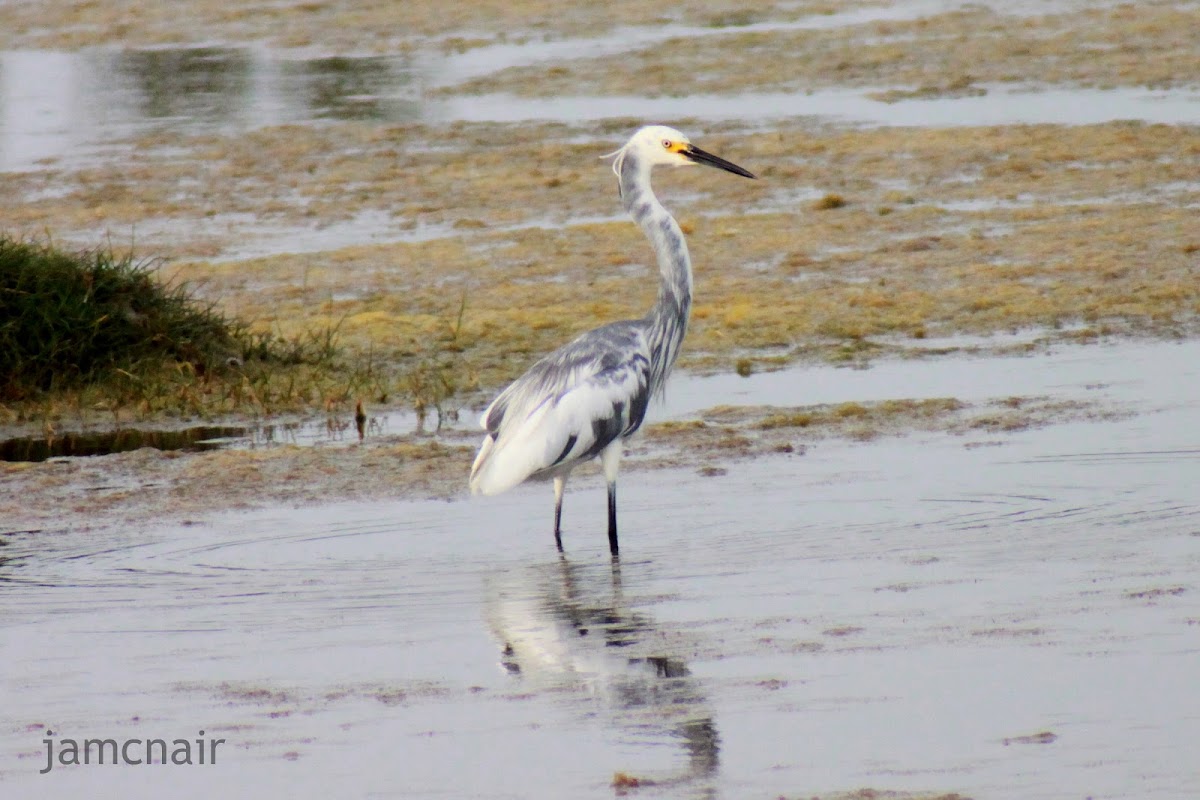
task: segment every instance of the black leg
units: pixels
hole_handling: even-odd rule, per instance
[[[616,509],[616,486],[615,482],[608,483],[608,535],[610,546],[610,550],[613,557],[618,556],[618,543]]]
[[[562,499],[560,495],[556,500],[554,523],[554,533],[556,545],[559,552],[563,551],[561,536],[561,527]]]
[[[555,508],[554,531],[556,545],[559,552],[563,551],[561,536],[561,519],[563,496],[565,485],[566,476],[559,476],[554,479],[555,503]]]

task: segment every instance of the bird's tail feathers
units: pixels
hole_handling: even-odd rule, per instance
[[[492,450],[496,440],[494,436],[490,434],[485,437],[472,466],[469,479],[469,486],[472,494],[477,494],[482,492],[481,483],[482,474],[482,469],[487,462],[488,457]]]
[[[540,468],[540,462],[524,457],[519,448],[506,447],[495,449],[494,440],[488,437],[483,446],[472,470],[470,485],[473,494],[493,495],[502,493],[520,484]]]
[[[519,429],[506,431],[502,437],[487,436],[473,464],[470,481],[472,493],[488,495],[499,494],[518,485],[537,472],[548,466],[547,454],[549,445],[538,423],[548,410],[544,405],[532,414]]]

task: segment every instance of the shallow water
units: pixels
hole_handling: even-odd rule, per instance
[[[401,57],[311,57],[251,47],[189,47],[118,51],[101,50],[70,53],[51,51],[21,51],[0,53],[0,170],[30,169],[43,159],[92,159],[125,138],[157,131],[178,134],[235,133],[270,125],[340,119],[399,121],[416,119],[422,114],[416,101],[413,66]]]
[[[822,366],[757,373],[748,379],[728,372],[709,376],[679,375],[671,379],[661,408],[665,418],[685,418],[717,405],[763,405],[789,407],[812,404],[954,397],[967,403],[1012,396],[1046,396],[1130,405],[1146,410],[1190,404],[1198,384],[1189,377],[1188,364],[1200,357],[1200,342],[1117,341],[1089,347],[1067,344],[1042,346],[1027,354],[983,357],[967,352],[925,360],[880,360],[867,369]],[[958,337],[924,341],[921,345],[988,349],[1034,341],[1039,334],[1031,331],[1010,336],[984,337]]]
[[[1192,90],[1156,90],[1132,88],[1106,90],[1053,88],[1038,90],[993,87],[983,96],[910,99],[892,104],[874,100],[866,95],[886,91],[886,87],[871,89],[829,89],[793,92],[743,92],[736,95],[690,95],[685,97],[579,96],[528,98],[494,94],[452,99],[431,105],[431,115],[438,119],[483,122],[553,121],[566,122],[612,118],[714,120],[775,120],[804,117],[887,127],[944,127],[1031,124],[1087,125],[1123,120],[1170,124],[1194,124],[1200,117],[1200,94]]]
[[[530,98],[502,94],[432,97],[426,90],[521,61],[514,49],[535,61],[579,49],[579,42],[492,46],[460,56],[418,64],[397,56],[314,57],[310,54],[249,47],[213,47],[70,53],[38,51],[0,52],[0,171],[29,170],[46,161],[90,162],[122,147],[121,141],[144,134],[232,134],[277,124],[317,124],[329,120],[361,119],[382,122],[576,122],[620,118],[711,121],[740,120],[751,123],[806,118],[867,125],[948,127],[1046,123],[1080,125],[1124,120],[1193,125],[1200,116],[1200,94],[1193,89],[1154,90],[1142,88],[1093,89],[1050,87],[1038,89],[992,86],[978,97],[913,98],[887,104],[867,95],[901,87],[841,88],[786,92],[748,92],[680,97],[636,96],[569,96]]]
[[[602,489],[582,479],[568,492],[561,560],[548,530],[551,497],[546,486],[524,487],[495,499],[461,502],[397,502],[217,515],[201,524],[150,526],[145,532],[103,528],[3,536],[0,686],[7,725],[0,728],[0,780],[7,796],[611,797],[615,771],[666,784],[646,796],[791,796],[867,787],[956,791],[973,796],[1193,798],[1200,791],[1193,750],[1200,737],[1200,361],[1195,343],[1064,348],[1047,357],[960,360],[953,375],[985,396],[982,364],[1011,392],[1088,393],[1134,404],[1143,413],[1108,422],[1075,422],[985,440],[932,435],[854,444],[821,441],[803,455],[732,464],[719,479],[674,470],[635,473],[621,484],[623,558],[615,570],[606,555]],[[215,767],[58,767],[43,777],[47,725],[57,738],[195,737],[199,730],[230,740]],[[772,381],[792,380],[791,392],[805,401],[916,395],[895,382],[913,380],[934,394],[967,394],[942,361],[875,370],[815,370],[752,377],[766,397]],[[1025,744],[1017,738],[1052,732],[1053,742]]]

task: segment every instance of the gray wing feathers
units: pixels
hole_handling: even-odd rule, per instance
[[[484,412],[482,423],[488,433],[472,470],[471,489],[489,494],[505,490],[540,472],[552,473],[593,457],[619,437],[633,434],[642,423],[649,400],[650,361],[642,323],[630,321],[611,324],[587,333],[534,364],[523,376],[503,391]]]

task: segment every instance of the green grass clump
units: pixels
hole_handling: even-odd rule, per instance
[[[18,240],[0,235],[0,411],[17,420],[38,416],[56,417],[70,409],[119,413],[127,410],[144,417],[161,412],[204,416],[234,412],[266,413],[329,403],[331,398],[347,399],[371,382],[370,372],[337,364],[336,324],[289,339],[252,330],[245,322],[228,318],[184,284],[168,284],[159,279],[153,264],[103,250],[68,253],[49,244]]]
[[[251,343],[245,327],[232,322],[191,297],[184,286],[167,287],[156,279],[148,266],[103,250],[69,254],[50,245],[0,238],[0,399],[10,403],[41,394],[78,388],[121,372],[134,377],[170,364],[186,363],[200,375],[242,358]]]

